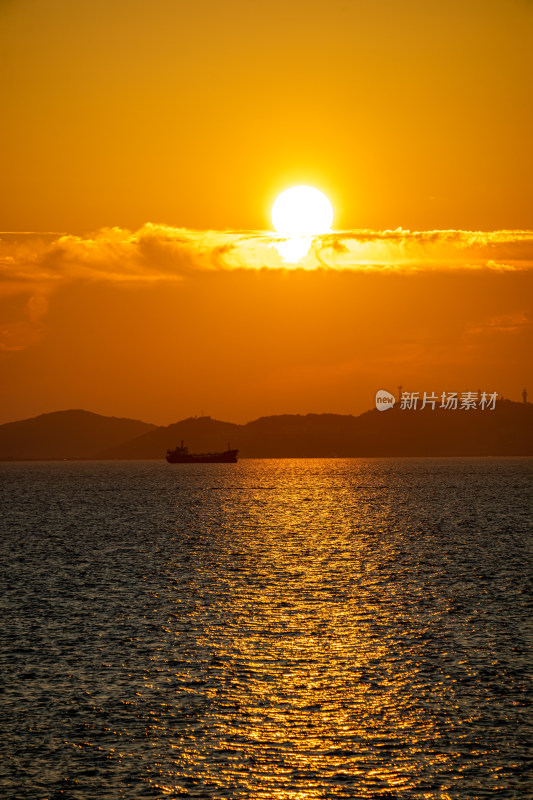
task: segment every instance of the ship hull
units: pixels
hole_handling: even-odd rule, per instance
[[[177,464],[204,463],[236,463],[238,450],[229,450],[222,453],[193,454],[173,453],[171,452],[167,454],[166,459],[168,463]]]

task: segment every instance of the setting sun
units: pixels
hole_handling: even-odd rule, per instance
[[[280,194],[274,203],[271,214],[273,226],[277,233],[287,236],[313,236],[330,231],[333,219],[333,209],[329,200],[322,192],[312,187],[303,185],[289,188]]]

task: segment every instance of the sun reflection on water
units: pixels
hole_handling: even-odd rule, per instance
[[[64,555],[47,577],[42,535],[24,553],[62,599],[69,598],[69,618],[47,614],[46,633],[56,645],[47,661],[46,646],[32,656],[42,683],[29,695],[35,728],[61,731],[57,735],[71,750],[70,772],[89,798],[94,775],[108,776],[103,799],[122,796],[221,798],[464,798],[521,791],[526,752],[521,721],[527,701],[527,661],[520,648],[525,612],[522,602],[526,513],[519,510],[509,531],[507,502],[518,504],[524,487],[513,472],[491,481],[483,471],[473,476],[450,463],[431,472],[431,462],[312,460],[239,463],[231,472],[219,465],[193,466],[177,473],[145,464],[136,482],[129,471],[121,489],[116,475],[92,488],[95,505],[105,510],[106,529],[97,513],[73,552],[71,523],[76,512],[63,502],[54,525],[65,524]],[[44,684],[59,698],[54,705],[39,705]],[[21,632],[17,639],[27,653],[28,641]],[[24,769],[31,775],[32,761],[24,761]]]
[[[358,796],[375,797],[377,791],[409,793],[438,773],[441,791],[459,777],[456,748],[465,734],[460,727],[471,724],[477,710],[456,696],[458,661],[446,657],[443,597],[428,594],[410,550],[414,531],[401,527],[397,509],[398,493],[394,498],[382,483],[373,484],[362,474],[358,485],[352,473],[344,486],[342,473],[328,493],[324,491],[322,470],[316,484],[308,471],[304,482],[285,481],[272,487],[251,487],[244,495],[232,496],[218,510],[220,528],[234,537],[219,573],[210,571],[210,580],[224,600],[216,612],[205,602],[193,614],[194,624],[202,629],[198,642],[207,670],[215,666],[216,678],[204,686],[200,728],[211,733],[199,758],[216,753],[208,773],[213,786],[224,792],[249,772],[255,775],[249,791],[258,797],[324,797],[324,787],[332,783],[328,796],[343,796],[356,785]],[[199,580],[206,591],[205,574]]]

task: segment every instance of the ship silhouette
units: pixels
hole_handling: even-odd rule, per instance
[[[238,450],[229,448],[229,443],[226,451],[218,453],[208,453],[194,454],[190,453],[182,440],[180,446],[167,450],[166,460],[170,463],[236,463]]]

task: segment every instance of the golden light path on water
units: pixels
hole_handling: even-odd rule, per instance
[[[11,467],[12,519],[20,531],[11,544],[6,623],[18,645],[4,666],[9,699],[11,675],[20,662],[28,677],[16,700],[18,711],[31,710],[34,741],[45,741],[35,753],[21,747],[14,760],[24,776],[20,790],[33,781],[43,786],[42,798],[68,786],[85,798],[149,797],[250,798],[285,800],[329,798],[434,798],[515,797],[527,794],[527,742],[524,712],[530,699],[524,632],[529,613],[525,604],[526,535],[532,519],[526,499],[532,464],[512,459],[289,460],[241,461],[230,470],[223,465],[192,465],[177,469],[161,464],[58,464],[47,467]],[[32,509],[23,481],[47,504],[47,523],[35,534],[31,532]],[[7,712],[4,750],[26,740]],[[21,616],[10,611],[16,593],[19,607],[29,609]],[[25,568],[33,570],[33,583],[23,580]]]

